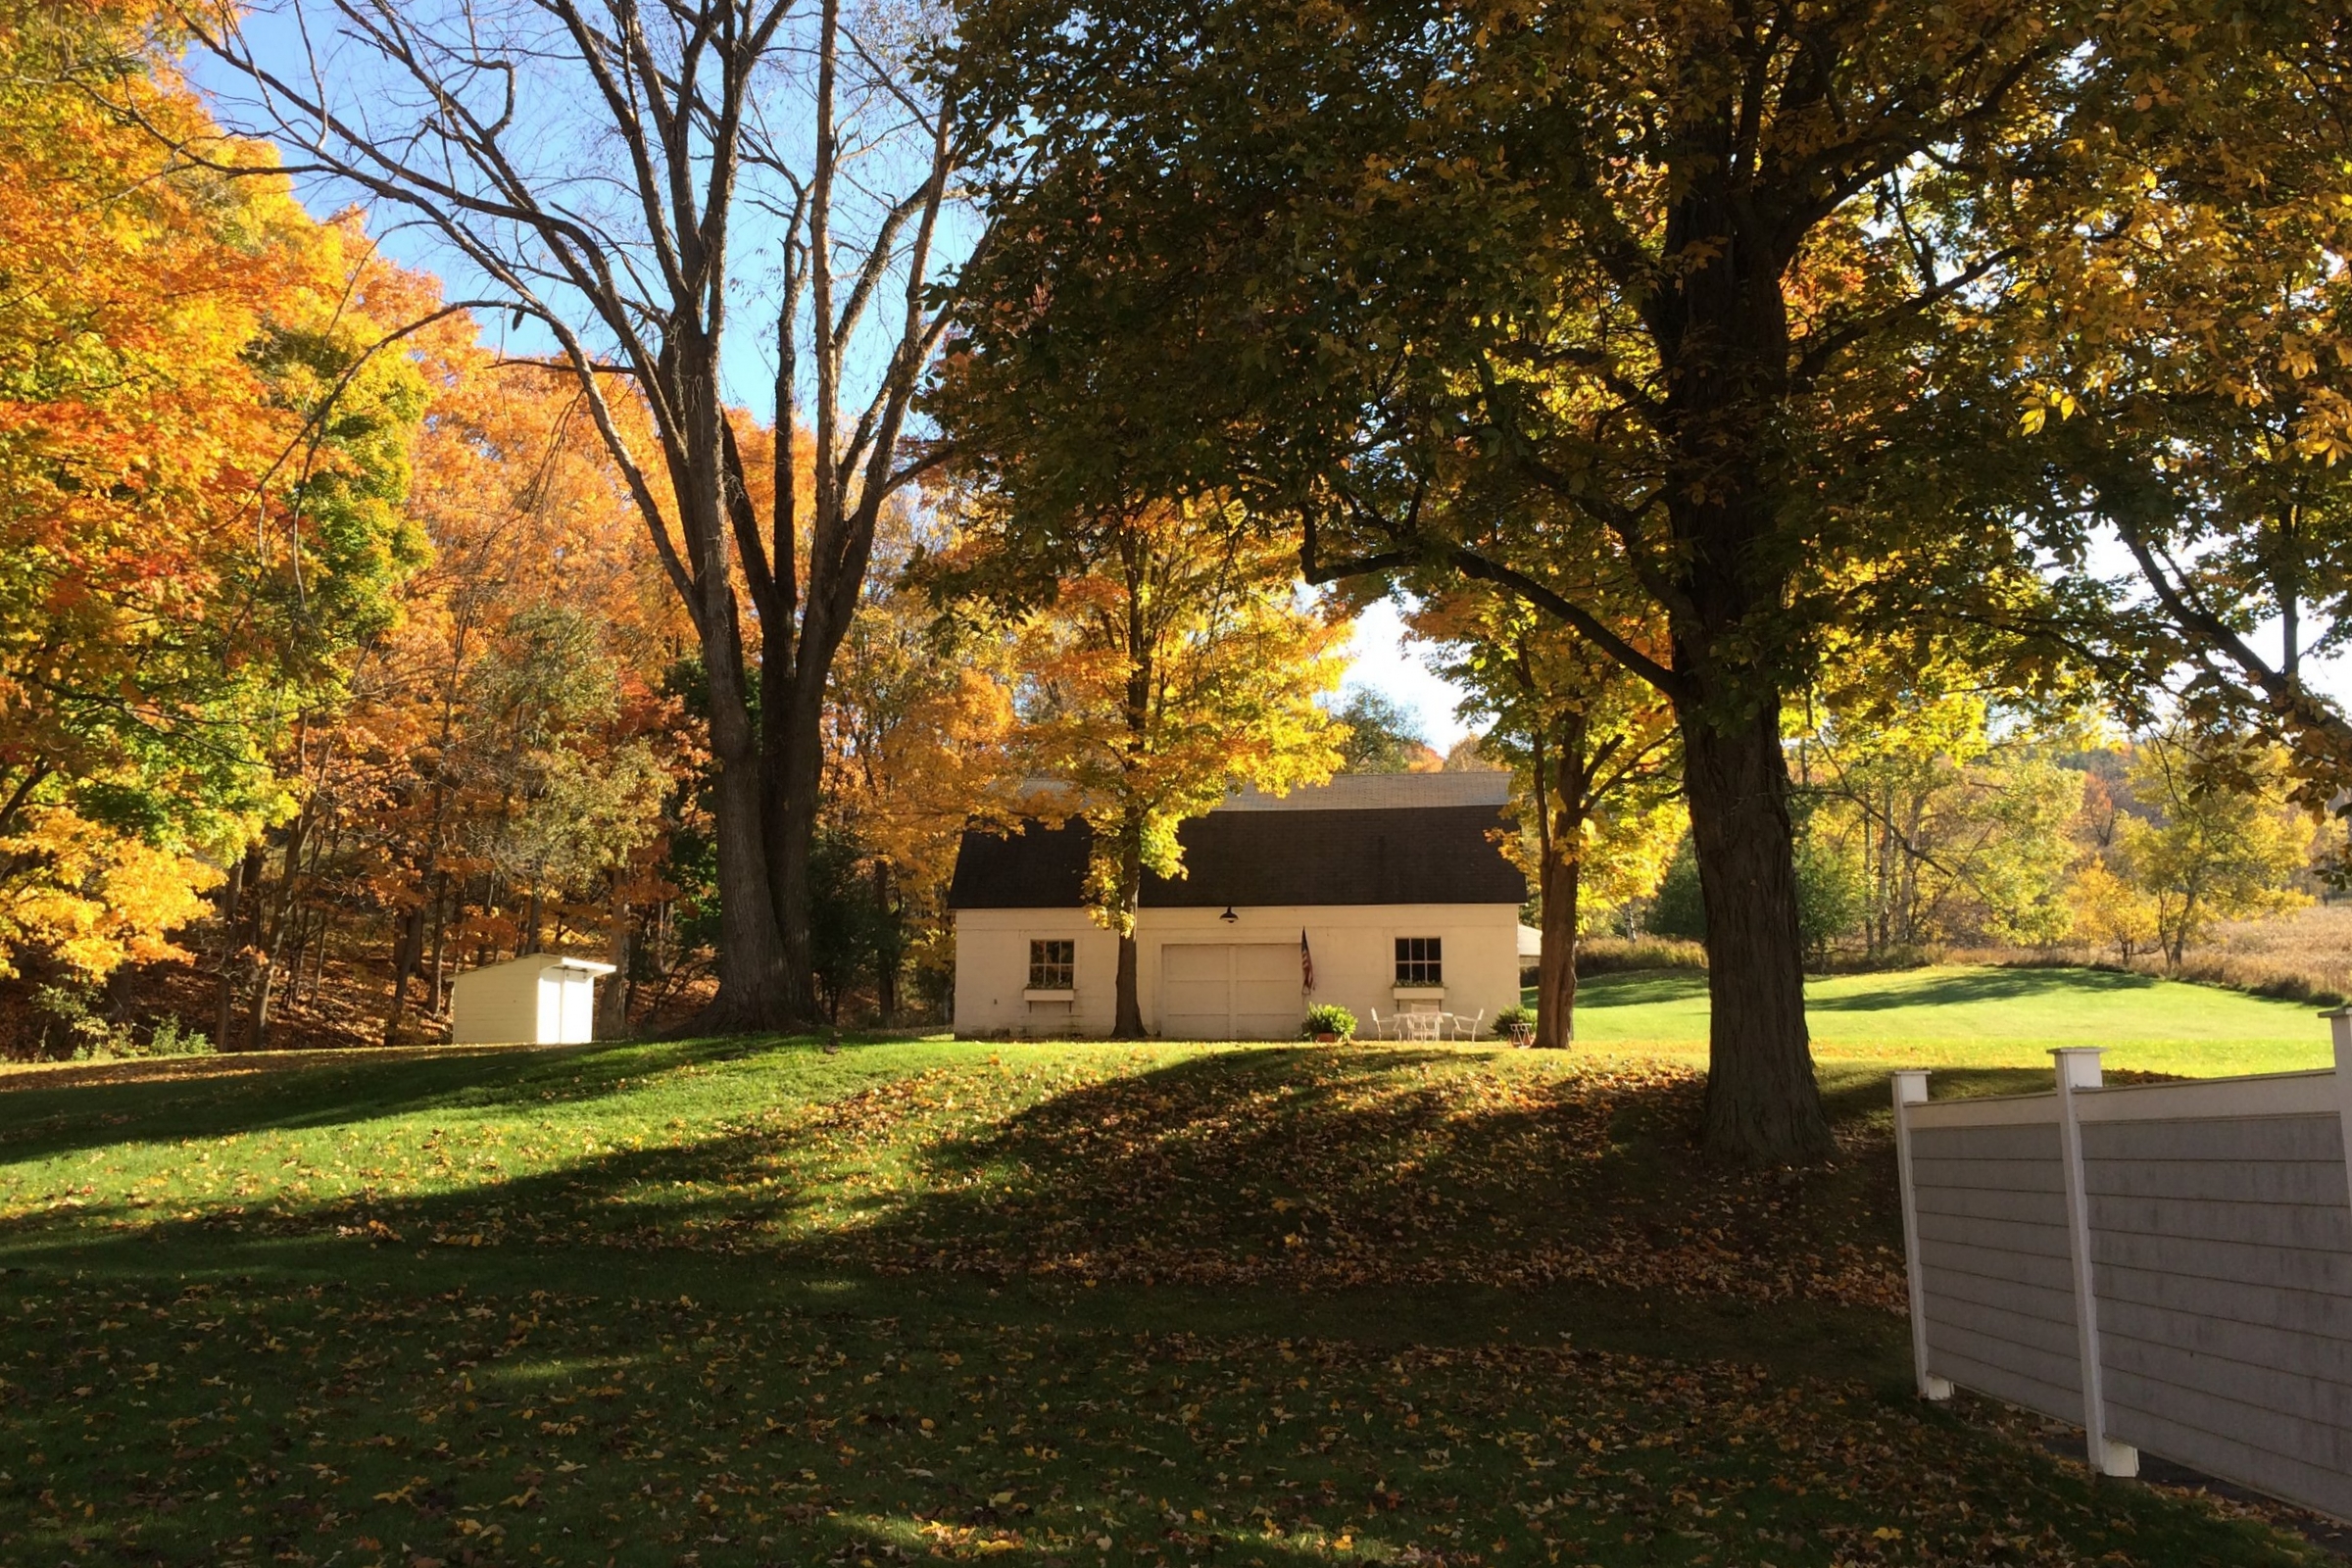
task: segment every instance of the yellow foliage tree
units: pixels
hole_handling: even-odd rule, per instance
[[[2114,946],[2124,960],[2154,946],[2159,931],[2157,901],[2120,876],[2103,863],[2095,860],[2077,871],[2066,889],[2073,935],[2098,946]]]
[[[220,881],[220,873],[193,857],[85,819],[64,807],[37,807],[19,815],[16,829],[0,837],[0,866],[37,867],[38,874],[0,876],[0,979],[17,976],[12,955],[33,951],[70,972],[101,978],[123,964],[189,956],[170,940],[172,932],[205,912],[204,891]]]
[[[2217,921],[2295,906],[2310,900],[2290,885],[2297,873],[2308,868],[2314,833],[2308,815],[2289,802],[2294,782],[2283,752],[2243,738],[2171,731],[2142,743],[2130,779],[2139,803],[2162,810],[2162,820],[2129,819],[2119,829],[2122,858],[2132,881],[2154,905],[2157,941],[2177,968],[2188,947]]]
[[[1097,919],[1120,936],[1114,1032],[1128,1038],[1143,1034],[1137,976],[1136,913],[1146,874],[1175,878],[1185,872],[1177,830],[1244,785],[1279,792],[1327,779],[1339,764],[1344,728],[1317,700],[1339,685],[1347,624],[1330,604],[1300,596],[1293,554],[1252,528],[1239,506],[1219,501],[1149,501],[1102,509],[1048,530],[1022,532],[986,517],[960,552],[956,574],[969,590],[1032,609],[1017,633],[1016,664],[1024,673],[1013,744],[1032,768],[1063,787],[1034,806],[1044,815],[1085,817],[1095,830],[1088,887]]]

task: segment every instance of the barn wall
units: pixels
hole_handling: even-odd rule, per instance
[[[1394,983],[1394,941],[1398,937],[1440,937],[1444,943],[1444,1008],[1472,1016],[1484,1010],[1489,1033],[1495,1014],[1520,1001],[1517,905],[1413,905],[1239,907],[1231,924],[1214,908],[1146,908],[1139,914],[1139,993],[1148,1032],[1161,1032],[1162,949],[1180,943],[1298,945],[1302,929],[1313,956],[1317,984],[1311,996],[1300,990],[1298,1012],[1300,1021],[1310,1004],[1337,1003],[1354,1013],[1368,1038],[1375,1010],[1385,1019],[1399,1010]],[[1080,909],[963,909],[956,911],[956,1027],[960,1034],[1108,1035],[1114,1021],[1117,941]],[[1023,998],[1031,939],[1067,939],[1077,942],[1077,994],[1074,1018]]]

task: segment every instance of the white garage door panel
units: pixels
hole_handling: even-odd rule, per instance
[[[1297,948],[1287,945],[1250,945],[1234,947],[1235,968],[1233,1039],[1284,1040],[1297,1038],[1303,1017],[1300,963]]]
[[[1287,1039],[1296,1035],[1301,1016],[1298,962],[1295,950],[1286,945],[1227,945],[1170,944],[1161,949],[1161,1034],[1168,1039]]]
[[[1220,945],[1168,945],[1162,949],[1162,1036],[1171,1039],[1227,1039],[1230,1026],[1231,953],[1228,947]]]

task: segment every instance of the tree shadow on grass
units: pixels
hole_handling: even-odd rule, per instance
[[[1600,1010],[1616,1007],[1707,1000],[1710,986],[1705,971],[1674,970],[1642,970],[1593,975],[1579,982],[1577,1008]]]
[[[2152,976],[2092,969],[2034,969],[2019,967],[1986,967],[1940,975],[1923,984],[1915,976],[1897,972],[1885,975],[1881,983],[1830,996],[1809,995],[1809,1011],[1882,1011],[2048,998],[2063,999],[2148,991],[2161,983]]]
[[[132,1140],[167,1141],[321,1128],[438,1110],[457,1112],[582,1103],[667,1077],[773,1053],[817,1051],[815,1040],[716,1039],[674,1043],[614,1042],[514,1054],[409,1055],[394,1050],[318,1064],[293,1059],[256,1071],[98,1083],[0,1086],[0,1159],[35,1159]]]
[[[1866,1128],[1851,1156],[1829,1168],[1757,1176],[1707,1169],[1688,1142],[1700,1092],[1693,1070],[1653,1065],[1548,1072],[1473,1054],[1292,1048],[1195,1054],[975,1115],[962,1080],[889,1080],[812,1110],[745,1103],[720,1126],[651,1149],[604,1151],[544,1169],[498,1177],[453,1168],[442,1190],[313,1200],[295,1196],[275,1167],[254,1171],[263,1190],[242,1200],[211,1199],[182,1218],[132,1206],[128,1193],[91,1196],[71,1212],[23,1215],[0,1227],[0,1252],[22,1259],[127,1236],[535,1248],[592,1274],[597,1254],[687,1252],[812,1270],[862,1269],[893,1275],[1280,1291],[1530,1290],[1588,1285],[1766,1302],[1795,1298],[1886,1307],[1899,1280],[1890,1162]],[[871,1180],[886,1165],[914,1179],[886,1185]]]

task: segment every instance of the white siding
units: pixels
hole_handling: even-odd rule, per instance
[[[966,1035],[1011,1034],[1017,1036],[1108,1035],[1114,1023],[1117,940],[1080,909],[961,909],[956,913],[956,953],[954,1025]],[[1070,1002],[1035,1001],[1026,998],[1031,940],[1068,940],[1075,945],[1075,995]]]
[[[1250,1004],[1243,1009],[1254,1035],[1294,1039],[1309,1004],[1333,1002],[1349,1009],[1368,1038],[1375,1010],[1384,1019],[1396,1013],[1394,943],[1399,937],[1438,937],[1444,942],[1444,1008],[1466,1015],[1485,1014],[1487,1034],[1499,1010],[1519,1002],[1518,906],[1511,905],[1246,906],[1227,924],[1216,907],[1145,908],[1139,916],[1139,995],[1148,1031],[1171,1039],[1190,1033],[1198,1017],[1181,1006],[1169,1016],[1164,972],[1167,949],[1201,945],[1260,950],[1250,960]],[[1079,909],[963,909],[956,912],[956,1028],[963,1034],[1108,1034],[1114,1021],[1117,940]],[[1076,944],[1076,997],[1071,1007],[1029,1002],[1024,996],[1031,939],[1069,939]],[[1303,930],[1311,951],[1318,983],[1310,996],[1299,989],[1298,941]],[[1287,986],[1297,1005],[1276,1004],[1275,993]]]

